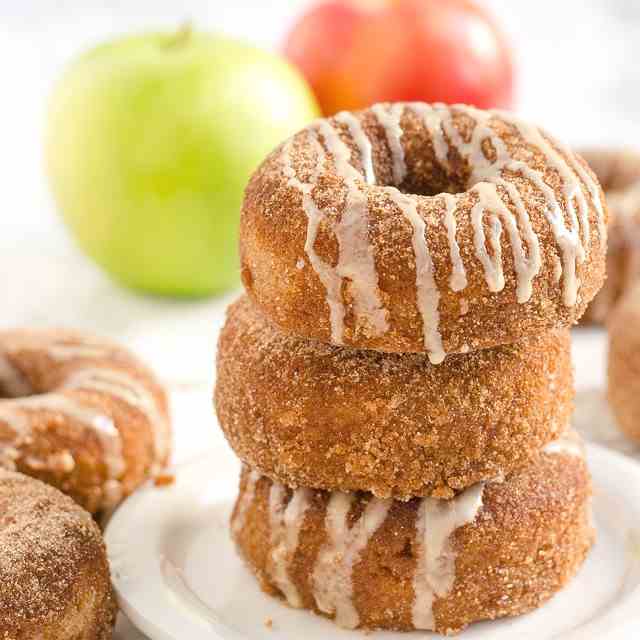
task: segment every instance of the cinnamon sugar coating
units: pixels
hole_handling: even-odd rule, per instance
[[[104,640],[111,639],[117,608],[111,585],[105,549],[99,529],[89,514],[57,490],[22,474],[0,470],[0,637],[4,640]]]
[[[636,284],[622,299],[612,312],[608,322],[609,347],[608,358],[608,400],[620,428],[628,437],[640,442],[640,334],[638,330],[640,323],[640,285]]]
[[[607,211],[600,186],[585,162],[542,131],[501,112],[485,112],[458,105],[451,108],[409,103],[378,107],[314,123],[275,150],[256,171],[247,187],[242,213],[240,239],[243,283],[251,299],[285,332],[352,347],[397,352],[429,352],[436,363],[444,354],[480,350],[576,323],[604,280]],[[388,115],[396,109],[397,121],[383,126],[380,108]]]
[[[544,453],[536,463],[513,473],[500,483],[488,483],[484,488],[481,508],[471,523],[457,528],[450,538],[450,553],[455,558],[453,583],[445,595],[436,598],[432,609],[434,629],[439,633],[453,634],[475,621],[523,614],[538,607],[566,585],[582,564],[594,540],[594,532],[590,522],[590,479],[584,460],[573,455]],[[351,599],[359,620],[359,627],[367,629],[413,630],[415,626],[416,569],[420,552],[415,528],[420,499],[393,502],[387,516],[355,560],[351,572]],[[274,484],[264,476],[258,479],[249,496],[250,472],[246,467],[242,474],[240,493],[232,519],[235,543],[266,593],[282,598],[283,594],[274,578],[274,564],[270,509],[270,497]],[[318,589],[316,567],[318,557],[327,543],[327,507],[331,493],[314,490],[304,513],[294,553],[287,556],[286,575],[299,595],[301,607],[321,613],[316,600]],[[349,515],[350,527],[373,498],[367,494],[358,494]]]
[[[28,330],[0,331],[0,465],[40,479],[69,495],[87,510],[94,514],[112,509],[127,495],[167,463],[170,446],[170,427],[167,398],[165,392],[152,373],[127,350],[109,341],[74,330]]]
[[[594,150],[582,150],[581,154],[597,175],[605,192],[611,216],[608,231],[608,246],[606,262],[606,271],[607,277],[603,286],[587,309],[583,318],[584,323],[605,323],[614,307],[624,294],[640,281],[640,154],[626,149],[614,150]]]
[[[229,307],[227,320],[219,339],[215,401],[220,424],[237,455],[254,469],[285,484],[343,491],[366,490],[382,497],[406,498],[427,495],[447,498],[473,483],[505,474],[537,457],[541,448],[564,431],[572,411],[573,387],[568,330],[561,330],[491,349],[448,357],[442,365],[432,365],[424,354],[393,354],[339,347],[286,335],[269,322],[245,296]]]

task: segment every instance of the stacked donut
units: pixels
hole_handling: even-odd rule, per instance
[[[453,633],[473,621],[519,614],[540,605],[564,585],[580,566],[594,539],[589,517],[590,481],[580,441],[569,427],[573,393],[568,326],[577,321],[604,278],[607,213],[599,183],[584,161],[546,133],[509,114],[468,107],[405,103],[376,105],[367,110],[319,120],[278,147],[257,170],[247,188],[241,223],[242,278],[248,294],[230,307],[219,344],[215,401],[221,427],[244,464],[231,528],[235,543],[265,590],[294,606],[314,610],[349,628],[422,629]]]

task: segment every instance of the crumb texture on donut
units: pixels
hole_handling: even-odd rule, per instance
[[[398,354],[343,348],[286,335],[267,320],[245,296],[230,306],[218,347],[215,401],[220,424],[237,455],[254,469],[287,485],[347,491],[366,490],[382,497],[404,498],[427,495],[447,498],[470,484],[505,474],[537,457],[541,448],[566,430],[573,407],[573,386],[569,331],[564,329],[487,350],[449,356],[442,365],[432,365],[424,354]]]
[[[590,480],[579,443],[572,437],[549,448],[536,463],[512,473],[504,481],[477,484],[448,501],[425,498],[405,502],[374,498],[371,494],[331,492],[302,488],[293,491],[245,467],[242,473],[240,494],[232,516],[232,533],[240,552],[266,592],[284,599],[290,606],[309,609],[330,617],[346,628],[411,630],[426,629],[448,634],[461,630],[471,622],[521,614],[539,606],[566,584],[580,567],[595,538],[590,519]]]
[[[621,150],[586,150],[581,153],[597,175],[605,192],[610,212],[610,221],[608,229],[608,246],[606,262],[606,271],[607,277],[602,287],[588,307],[584,317],[584,322],[602,323],[606,322],[611,311],[624,294],[640,281],[640,154],[622,148]]]
[[[123,348],[102,339],[69,330],[9,330],[0,332],[0,465],[38,478],[59,488],[93,513],[110,510],[144,480],[161,469],[168,460],[171,436],[167,399],[164,391],[150,371]]]
[[[628,437],[640,442],[640,330],[640,283],[625,295],[613,311],[608,322],[609,343],[608,360],[608,386],[607,393],[609,402],[620,428]]]
[[[575,323],[604,280],[607,212],[599,182],[583,160],[542,130],[506,112],[477,110],[471,107],[402,103],[377,105],[359,113],[343,112],[332,118],[319,120],[283,143],[263,163],[249,182],[243,207],[240,238],[243,282],[250,296],[271,319],[285,331],[339,345],[399,352],[427,352],[433,363],[441,362],[446,353],[475,350],[516,341],[522,337]]]
[[[110,580],[105,548],[98,528],[91,516],[63,494],[39,481],[17,473],[0,470],[0,638],[9,640],[106,640],[111,638],[117,609]]]

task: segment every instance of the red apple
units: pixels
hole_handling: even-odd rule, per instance
[[[290,60],[300,68],[315,92],[324,114],[329,115],[343,109],[358,109],[381,101],[416,101],[472,104],[481,108],[510,106],[513,98],[513,67],[510,48],[489,14],[470,0],[393,0],[365,2],[361,0],[330,0],[317,5],[299,19],[287,37],[284,49]]]

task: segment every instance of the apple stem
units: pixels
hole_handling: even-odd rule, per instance
[[[184,46],[190,38],[193,32],[193,29],[191,21],[185,21],[176,31],[176,32],[167,39],[164,44],[164,48],[171,49],[178,48]]]

